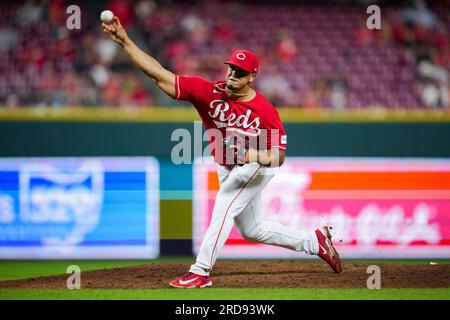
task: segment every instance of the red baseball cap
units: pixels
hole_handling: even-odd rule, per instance
[[[257,73],[259,69],[259,63],[258,59],[255,54],[247,50],[237,50],[235,51],[234,51],[230,59],[224,63],[227,64],[231,64],[236,66],[250,73]]]

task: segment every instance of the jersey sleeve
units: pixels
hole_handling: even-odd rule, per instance
[[[264,127],[267,133],[267,148],[277,148],[281,150],[286,150],[287,144],[287,135],[284,128],[280,118],[277,110],[273,106],[271,112],[267,113],[264,119]]]
[[[184,76],[176,75],[175,84],[175,95],[174,99],[178,100],[189,101],[193,103],[200,101],[207,93],[209,88],[213,86],[210,82],[200,77],[194,76]]]

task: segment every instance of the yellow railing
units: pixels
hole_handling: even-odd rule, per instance
[[[135,108],[83,108],[71,107],[69,108],[0,108],[0,121],[77,121],[88,122],[92,121],[99,122],[189,122],[200,119],[194,107],[159,107],[143,108],[139,109]],[[286,123],[307,122],[450,122],[450,110],[402,109],[378,109],[368,108],[356,110],[345,110],[341,111],[324,109],[310,110],[295,108],[278,108],[282,120]]]

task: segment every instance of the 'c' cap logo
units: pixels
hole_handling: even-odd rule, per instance
[[[241,52],[241,53],[236,54],[236,58],[240,60],[245,60],[246,56],[245,54]]]

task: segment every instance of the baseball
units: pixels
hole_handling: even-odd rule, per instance
[[[113,19],[114,15],[112,11],[108,10],[103,10],[105,11],[101,12],[100,18],[102,22],[106,23],[110,23]]]

